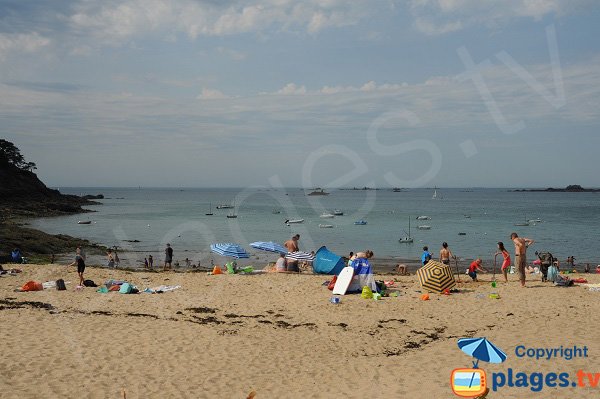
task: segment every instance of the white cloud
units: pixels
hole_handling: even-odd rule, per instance
[[[593,4],[592,0],[522,0],[500,1],[462,0],[410,0],[409,7],[414,18],[414,25],[417,30],[428,35],[438,35],[457,31],[470,26],[479,25],[494,27],[516,18],[529,18],[537,21],[548,15],[560,16],[577,11],[581,8]]]
[[[50,44],[51,40],[40,35],[36,32],[25,34],[6,34],[0,33],[0,60],[2,60],[11,52],[32,53]]]
[[[220,91],[215,89],[211,89],[203,88],[201,94],[197,96],[197,99],[208,100],[222,99],[226,99],[230,97],[226,95]]]
[[[289,83],[281,89],[277,91],[277,94],[288,95],[302,95],[307,93],[306,87],[304,85],[300,86],[299,86],[294,83]]]
[[[122,1],[109,0],[101,2],[81,2],[74,7],[76,11],[68,17],[71,26],[78,31],[89,32],[97,38],[107,42],[118,44],[125,40],[149,34],[155,34],[167,39],[178,33],[184,33],[193,39],[200,35],[209,36],[220,36],[251,32],[262,32],[272,28],[284,30],[301,29],[313,34],[329,27],[353,25],[371,13],[370,1],[364,0],[349,2],[338,0],[312,0],[304,2],[298,2],[283,0],[256,0],[249,2],[228,1],[218,2],[201,2],[190,0],[128,0]]]

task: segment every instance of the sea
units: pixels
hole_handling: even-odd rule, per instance
[[[512,254],[514,248],[509,238],[512,231],[536,241],[529,251],[529,260],[534,257],[533,251],[550,252],[564,262],[568,256],[574,256],[578,265],[588,262],[595,266],[599,262],[598,248],[600,241],[600,193],[520,192],[504,188],[436,188],[437,199],[433,199],[434,189],[327,189],[329,195],[309,196],[310,190],[299,188],[146,188],[66,187],[59,190],[65,194],[103,194],[99,205],[87,206],[91,213],[34,219],[29,222],[33,227],[52,234],[67,234],[127,252],[129,266],[138,266],[151,253],[160,264],[166,243],[170,243],[180,264],[187,257],[192,264],[224,261],[221,257],[210,252],[210,243],[230,242],[241,244],[256,259],[267,254],[249,247],[249,243],[257,241],[273,241],[282,243],[296,233],[300,234],[300,250],[314,251],[323,246],[340,255],[371,249],[377,258],[417,261],[426,245],[436,258],[443,241],[447,243],[455,255],[466,260],[480,257],[488,262],[493,259],[497,241],[502,241]],[[331,213],[336,209],[344,214],[333,218],[321,218],[322,213]],[[410,232],[414,243],[400,243],[399,239]],[[304,219],[301,224],[286,224],[285,220]],[[216,209],[221,204],[232,205],[233,209]],[[325,224],[334,225],[330,228],[319,227]],[[528,226],[517,226],[531,220]],[[417,220],[421,215],[430,219]],[[89,220],[91,224],[77,224]],[[366,224],[356,225],[362,219]]]

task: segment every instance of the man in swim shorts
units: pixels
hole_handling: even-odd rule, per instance
[[[513,242],[515,246],[515,264],[516,262],[520,282],[522,287],[525,287],[526,271],[526,254],[527,248],[535,242],[534,240],[528,238],[524,238],[518,237],[517,233],[513,232],[510,237]]]

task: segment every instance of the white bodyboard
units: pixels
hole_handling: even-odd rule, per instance
[[[352,280],[354,273],[353,267],[347,266],[349,267],[344,267],[338,276],[333,291],[333,295],[345,295]]]

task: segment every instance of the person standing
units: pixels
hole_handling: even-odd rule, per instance
[[[115,263],[114,256],[112,252],[112,249],[109,248],[107,251],[107,265],[109,268],[113,268],[115,267]]]
[[[432,254],[428,251],[428,246],[424,246],[423,248],[423,252],[421,257],[421,261],[423,265],[427,264],[432,258]]]
[[[494,256],[496,256],[500,254],[503,256],[503,262],[501,268],[502,273],[504,277],[505,282],[508,282],[507,273],[508,275],[508,268],[510,267],[511,261],[510,255],[509,253],[505,248],[503,242],[498,242],[497,245],[497,251]]]
[[[520,282],[522,287],[525,287],[526,273],[526,262],[527,264],[526,254],[527,248],[532,245],[535,241],[531,239],[527,238],[523,238],[519,237],[517,233],[513,232],[510,237],[513,242],[515,246],[515,260],[517,267]]]
[[[153,269],[153,258],[151,254],[149,255],[148,256],[148,260],[149,268],[152,269]]]
[[[77,265],[77,270],[79,278],[79,285],[80,287],[84,286],[84,278],[83,274],[85,270],[85,262],[83,257],[80,252],[80,248],[78,246],[76,255],[75,260],[70,264],[67,266],[73,266]]]
[[[167,264],[169,269],[173,268],[172,267],[173,251],[169,243],[166,244],[165,253],[165,258],[163,271],[165,271],[167,268]]]
[[[114,256],[115,268],[118,268],[120,265],[120,260],[117,252],[117,248],[115,245]]]
[[[449,250],[447,242],[443,242],[442,244],[442,248],[440,251],[440,262],[446,265],[450,265],[450,258],[454,258],[454,256],[451,251],[452,250]]]

